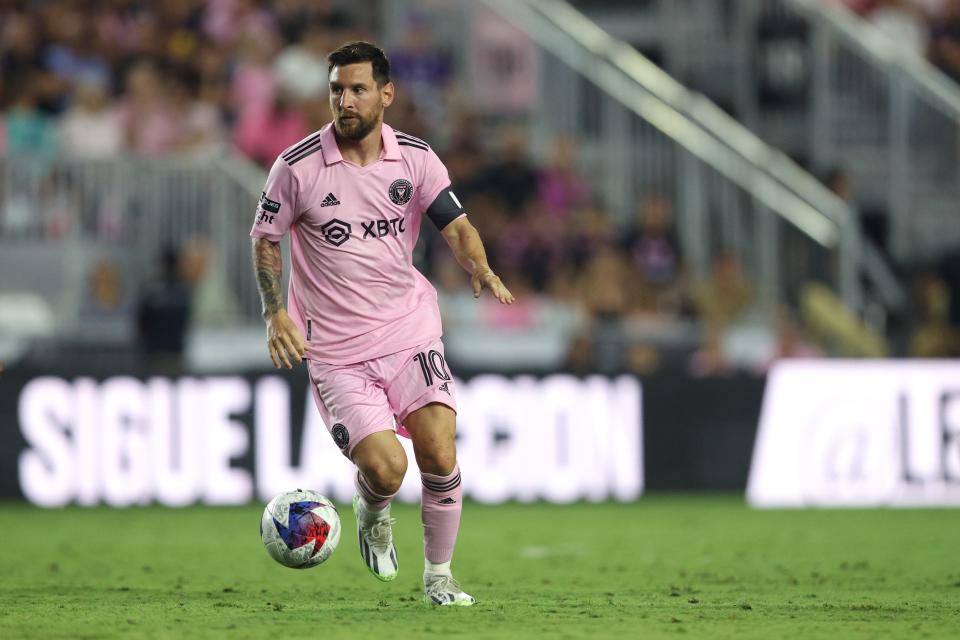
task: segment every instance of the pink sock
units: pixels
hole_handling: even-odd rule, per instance
[[[355,486],[361,499],[361,501],[368,511],[376,512],[382,510],[387,507],[397,493],[385,496],[379,494],[373,491],[367,480],[363,477],[362,473],[358,470],[355,479]]]
[[[422,485],[422,520],[424,528],[424,536],[425,556],[428,561],[435,564],[447,563],[451,560],[459,528],[462,503],[462,492],[460,471],[458,465],[448,476],[421,473]]]

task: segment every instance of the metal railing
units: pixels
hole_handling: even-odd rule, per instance
[[[60,335],[73,335],[91,295],[91,270],[102,262],[109,263],[119,276],[122,298],[119,311],[130,312],[140,288],[157,274],[158,259],[166,246],[192,250],[196,259],[206,262],[196,299],[199,323],[242,324],[258,317],[259,302],[250,260],[250,244],[247,236],[265,174],[244,159],[227,155],[214,158],[180,156],[158,159],[128,158],[103,161],[59,159],[25,163],[23,158],[0,160],[0,270],[7,274],[0,281],[0,293],[26,292],[43,299],[53,312]]]
[[[486,4],[528,33],[545,51],[541,82],[545,107],[534,119],[534,128],[545,137],[564,131],[595,142],[584,165],[592,168],[609,201],[623,210],[639,200],[646,185],[654,184],[662,191],[666,180],[678,205],[678,227],[691,263],[702,275],[717,245],[735,249],[771,301],[789,300],[805,277],[804,270],[829,283],[852,309],[862,310],[864,302],[859,275],[876,264],[862,261],[858,224],[845,203],[780,152],[770,147],[702,96],[690,92],[630,46],[608,35],[567,3],[559,0],[484,0]]]
[[[687,78],[735,110],[739,119],[772,143],[805,160],[814,172],[825,175],[840,168],[854,178],[857,205],[888,214],[890,252],[900,261],[926,260],[960,244],[958,171],[960,167],[960,88],[913,49],[897,41],[836,3],[819,0],[758,0],[710,4],[712,11],[680,12],[681,1],[654,0],[661,26],[654,40],[665,52],[664,67]],[[611,13],[602,18],[609,23],[617,14]]]
[[[811,24],[812,83],[811,154],[818,166],[845,164],[882,198],[891,212],[891,241],[893,253],[904,260],[924,257],[960,242],[960,212],[956,204],[958,195],[960,126],[960,88],[916,52],[900,44],[842,8],[813,0],[778,0]]]

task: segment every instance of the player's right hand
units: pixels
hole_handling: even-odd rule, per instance
[[[298,329],[283,308],[266,317],[268,350],[275,368],[280,368],[282,363],[288,370],[293,368],[292,361],[302,362],[305,352],[304,341]]]

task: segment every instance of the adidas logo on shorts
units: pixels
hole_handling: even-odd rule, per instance
[[[332,192],[327,194],[327,195],[322,202],[320,206],[323,207],[339,205],[342,204]]]

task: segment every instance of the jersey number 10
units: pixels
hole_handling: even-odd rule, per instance
[[[452,379],[447,370],[445,362],[442,354],[435,350],[431,350],[427,352],[420,352],[413,357],[420,365],[424,378],[426,387],[432,387],[434,376],[439,380],[448,381]]]

